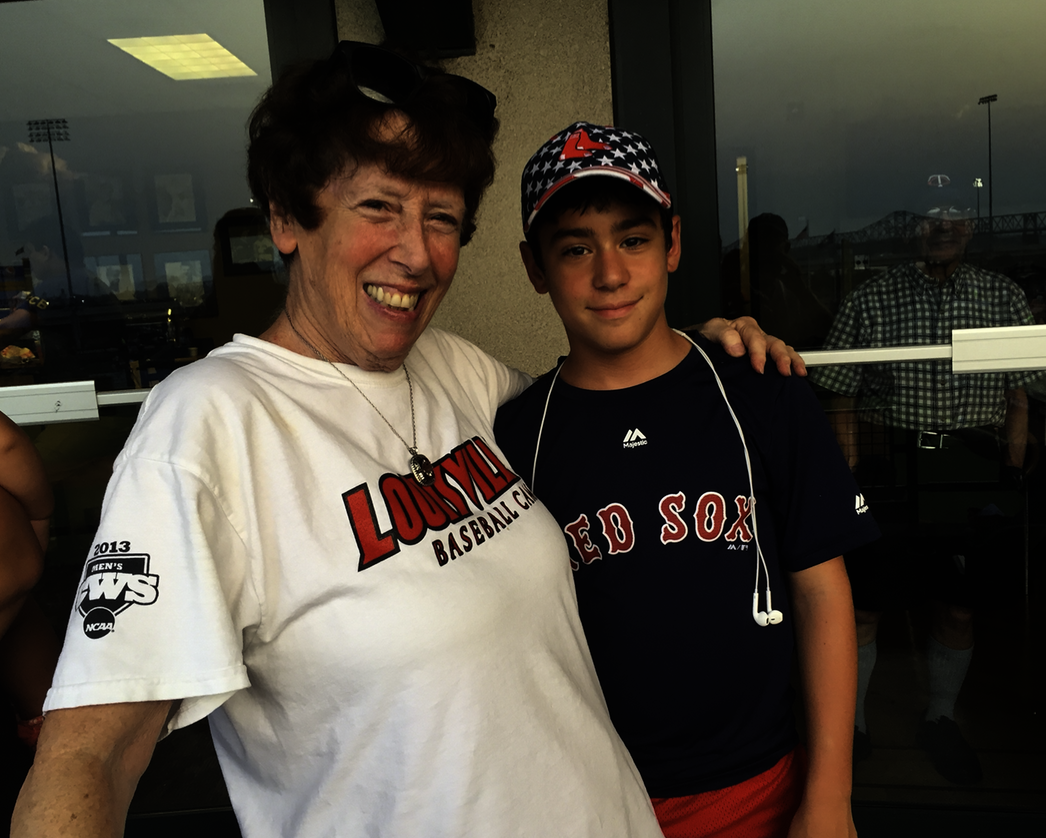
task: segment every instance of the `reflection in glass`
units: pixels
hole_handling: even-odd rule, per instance
[[[788,342],[810,349],[950,344],[952,329],[1040,324],[1046,314],[1046,159],[1039,153],[1046,131],[1046,61],[1036,43],[1046,21],[1046,6],[1023,4],[999,7],[933,2],[913,5],[893,0],[865,7],[810,0],[784,6],[759,0],[712,0],[721,230],[732,230],[739,206],[733,187],[735,159],[746,157],[749,223],[736,242],[724,241],[721,278],[726,306],[767,319]],[[857,611],[860,681],[855,748],[855,800],[1046,809],[1045,740],[1034,686],[1043,678],[1041,611],[1046,535],[1041,511],[1046,498],[1040,447],[1046,432],[1046,379],[1039,370],[954,375],[950,360],[843,365],[813,370],[843,450],[885,535],[878,544],[847,557]],[[989,141],[987,108],[978,108],[978,91],[996,90]],[[751,291],[745,295],[736,265],[749,260]],[[755,266],[767,244],[773,238],[766,273]]]

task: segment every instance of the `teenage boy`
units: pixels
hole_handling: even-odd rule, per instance
[[[498,414],[498,443],[562,526],[569,545],[580,612],[611,716],[641,772],[666,836],[855,836],[850,810],[851,758],[856,669],[853,611],[842,553],[878,535],[809,385],[771,370],[762,376],[701,338],[671,330],[664,309],[668,278],[680,262],[680,230],[653,151],[644,138],[624,130],[577,122],[548,141],[531,159],[522,178],[523,260],[536,292],[549,294],[567,332],[570,350],[563,362]],[[797,646],[807,725],[805,750],[797,748],[789,681],[793,644]]]

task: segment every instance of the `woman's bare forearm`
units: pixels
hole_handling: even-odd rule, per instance
[[[148,764],[171,705],[169,701],[100,705],[53,711],[47,715],[41,733],[35,761],[18,798],[12,821],[12,838],[49,838],[53,836],[76,836],[80,838],[109,838],[123,835],[126,815],[138,781]]]

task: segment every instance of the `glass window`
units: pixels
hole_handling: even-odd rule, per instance
[[[43,578],[33,595],[60,638],[98,520],[106,483],[148,388],[178,367],[192,362],[239,331],[256,334],[265,329],[282,301],[278,265],[260,210],[252,206],[244,174],[245,123],[271,79],[263,0],[140,2],[133,0],[49,0],[0,4],[2,98],[0,102],[0,412],[18,407],[9,387],[87,380],[102,394],[98,420],[26,427],[45,463],[56,500]],[[135,825],[133,818],[151,813],[228,807],[228,800],[204,722],[164,739],[138,789],[127,834],[152,834],[149,820]],[[0,804],[8,813],[27,766],[27,755],[4,731]],[[229,835],[237,833],[231,813],[218,814]],[[125,398],[107,391],[142,390]],[[42,669],[47,655],[33,659]]]
[[[216,5],[197,2],[143,5],[122,0],[93,3],[89,14],[71,0],[5,4],[2,13],[5,44],[0,63],[7,93],[0,108],[0,329],[0,385],[93,379],[99,391],[146,387],[231,337],[233,330],[258,332],[279,302],[272,249],[256,248],[261,213],[251,206],[243,172],[244,125],[253,105],[271,81],[262,0],[244,0]]]
[[[761,0],[712,0],[723,300],[729,314],[753,313],[767,329],[808,350],[874,348],[875,355],[811,353],[816,384],[869,507],[884,531],[880,542],[847,557],[857,612],[860,665],[854,797],[855,803],[1043,810],[1046,806],[1045,734],[1035,685],[1044,677],[1041,633],[1035,618],[1042,609],[1045,486],[1040,459],[1046,424],[1043,331],[1046,297],[1044,166],[1040,148],[1046,129],[1046,85],[1037,38],[1046,22],[1046,9],[1034,4],[987,5],[958,2],[841,4],[818,0],[782,4]]]

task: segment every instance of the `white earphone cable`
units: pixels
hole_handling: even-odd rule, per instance
[[[752,524],[757,557],[754,587],[753,593],[758,597],[758,584],[760,573],[760,563],[766,576],[766,586],[767,612],[772,611],[768,566],[763,555],[759,541],[753,478],[750,457],[745,437],[739,421],[726,394],[724,386],[710,358],[692,338],[678,330],[673,330],[687,339],[702,356],[712,373],[741,440],[745,458],[747,474],[749,483]]]
[[[552,380],[550,384],[543,411],[535,445],[535,449],[532,467],[532,472],[530,484],[531,491],[536,494],[536,469],[541,439],[551,397],[553,389],[561,371],[562,367],[562,363],[557,366]]]

